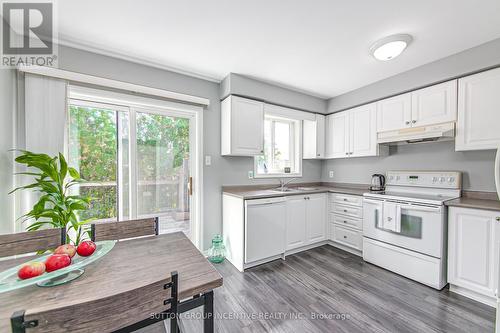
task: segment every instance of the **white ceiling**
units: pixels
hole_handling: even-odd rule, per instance
[[[247,75],[322,97],[332,97],[408,70],[500,37],[500,0],[423,0],[413,1],[391,0],[212,0],[147,0],[66,0],[58,2],[60,43],[127,57],[156,66],[170,68],[219,81],[231,72]],[[369,46],[378,39],[395,33],[408,33],[414,37],[413,44],[398,58],[389,62],[378,62],[369,55]]]

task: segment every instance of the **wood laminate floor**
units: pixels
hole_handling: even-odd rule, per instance
[[[224,286],[215,291],[216,332],[287,332],[494,332],[495,309],[445,290],[438,291],[365,262],[361,258],[330,246],[327,245],[287,257],[285,261],[277,260],[240,273],[228,262],[216,266],[224,279]],[[197,317],[201,311],[194,311],[181,319],[184,332],[202,332],[201,320]],[[161,323],[156,327],[146,328],[144,332],[156,332],[163,329]]]

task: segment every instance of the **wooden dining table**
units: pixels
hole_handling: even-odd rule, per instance
[[[209,332],[213,331],[213,290],[222,285],[222,277],[185,235],[180,232],[117,242],[112,250],[105,256],[85,267],[85,274],[66,284],[53,287],[39,287],[34,285],[0,294],[0,332],[11,332],[11,319],[14,313],[21,313],[26,324],[26,332],[49,332],[62,329],[73,332],[93,332],[130,331],[162,320],[160,314],[166,310],[164,288],[164,283],[169,280],[173,271],[178,272],[178,312],[182,313],[199,306],[204,306],[206,314],[204,318],[204,329]],[[49,313],[52,309],[72,308],[67,318],[44,317],[44,313]],[[4,270],[26,261],[25,257],[0,262],[0,271]],[[29,328],[30,321],[38,323],[35,328]],[[123,302],[116,302],[121,297],[126,298]]]

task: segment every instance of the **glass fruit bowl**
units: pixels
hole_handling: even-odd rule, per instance
[[[63,284],[75,279],[82,275],[84,272],[83,268],[107,254],[114,246],[116,242],[114,239],[109,241],[104,241],[96,242],[96,249],[94,253],[87,257],[82,257],[77,254],[73,257],[71,265],[52,272],[46,272],[39,276],[23,280],[18,278],[17,273],[20,268],[30,262],[45,262],[46,260],[51,254],[37,257],[24,263],[11,268],[0,273],[0,293],[17,289],[36,284],[42,287],[48,287]]]

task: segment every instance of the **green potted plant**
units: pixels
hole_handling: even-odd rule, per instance
[[[17,173],[17,175],[25,175],[34,177],[34,182],[30,184],[18,187],[9,193],[12,193],[19,190],[28,190],[40,193],[38,201],[29,212],[19,218],[23,222],[30,220],[35,221],[27,227],[28,231],[36,230],[46,228],[64,228],[66,231],[66,243],[72,243],[78,245],[87,231],[83,230],[82,226],[93,219],[80,221],[78,214],[79,211],[87,209],[91,201],[90,197],[71,194],[71,188],[80,183],[84,182],[77,170],[68,166],[63,154],[59,153],[58,156],[52,157],[46,154],[39,154],[24,150],[20,150],[21,154],[15,160],[15,161],[28,167],[28,171]],[[75,239],[70,238],[74,230]]]

